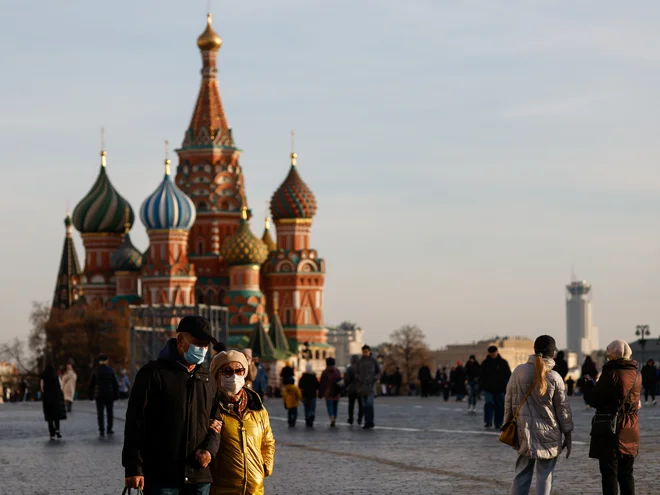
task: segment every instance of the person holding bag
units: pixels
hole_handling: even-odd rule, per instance
[[[632,353],[630,346],[622,340],[615,340],[606,347],[608,363],[603,368],[600,378],[593,388],[588,403],[597,410],[592,423],[589,457],[598,459],[602,478],[602,487],[603,495],[617,495],[620,487],[620,495],[634,495],[633,464],[639,450],[640,435],[638,417],[638,410],[641,406],[641,379],[637,370],[639,364],[631,359]]]
[[[534,344],[534,355],[530,356],[528,362],[519,366],[515,369],[507,386],[505,401],[505,414],[501,440],[515,448],[519,455],[516,465],[515,474],[510,495],[529,495],[534,472],[536,472],[536,495],[551,495],[553,476],[558,457],[565,447],[569,458],[572,447],[573,420],[566,394],[564,381],[558,373],[551,370],[555,367],[556,342],[551,336],[544,335],[537,338]]]

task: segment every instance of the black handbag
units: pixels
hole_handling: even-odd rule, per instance
[[[615,413],[596,413],[592,420],[591,436],[600,437],[612,437],[617,435],[619,414],[623,411],[624,406],[626,405],[639,377],[637,373],[632,386],[621,405]]]

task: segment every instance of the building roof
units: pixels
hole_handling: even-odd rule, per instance
[[[126,232],[121,244],[116,251],[111,254],[110,263],[113,270],[118,271],[124,271],[137,272],[141,269],[143,261],[143,255],[132,243],[128,232]]]
[[[291,352],[287,338],[280,318],[277,312],[269,314],[270,323],[271,323],[269,334],[270,339],[276,349],[289,353]]]
[[[203,51],[218,51],[222,44],[222,40],[218,34],[213,30],[212,23],[212,17],[211,13],[207,13],[207,25],[203,33],[198,37],[197,42],[198,47]]]
[[[286,219],[311,219],[315,214],[317,209],[317,205],[315,197],[312,192],[299,175],[296,164],[297,155],[295,152],[291,154],[291,166],[288,175],[280,186],[273,195],[271,201],[271,212],[273,219],[277,220]]]
[[[241,224],[234,234],[226,238],[223,242],[220,251],[221,255],[231,266],[246,265],[260,265],[268,258],[268,249],[265,243],[259,239],[251,232],[247,217],[247,209],[243,206]]]
[[[76,285],[81,271],[75,247],[72,236],[72,222],[71,217],[68,213],[64,221],[65,227],[65,237],[58,272],[52,307],[64,309],[71,307],[77,296],[77,292]]]

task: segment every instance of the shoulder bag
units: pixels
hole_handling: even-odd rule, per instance
[[[501,442],[513,447],[518,447],[519,444],[518,439],[517,428],[517,424],[516,420],[523,406],[533,390],[536,384],[535,382],[530,388],[518,408],[513,418],[509,421],[504,424],[501,428],[501,432],[499,439]]]
[[[600,437],[609,437],[616,436],[618,427],[618,421],[619,415],[623,410],[624,406],[628,403],[628,400],[636,384],[640,374],[636,372],[636,376],[632,386],[621,405],[614,413],[596,413],[592,420],[591,436]]]

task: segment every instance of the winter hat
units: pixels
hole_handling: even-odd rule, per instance
[[[224,351],[217,354],[213,359],[210,366],[211,375],[215,378],[221,369],[227,364],[233,362],[237,362],[241,364],[247,371],[248,367],[248,363],[245,355],[241,352],[234,350]]]
[[[621,340],[614,340],[607,346],[606,350],[607,354],[607,358],[612,360],[619,359],[630,359],[632,355],[632,351],[629,345],[625,341]]]

